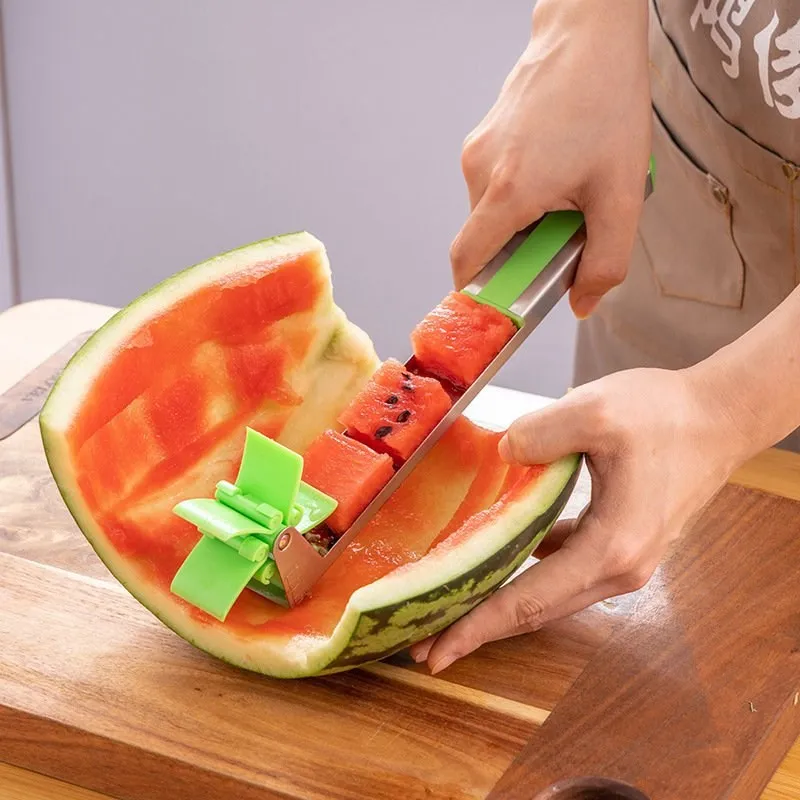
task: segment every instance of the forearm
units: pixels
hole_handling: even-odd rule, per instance
[[[737,461],[742,461],[781,440],[800,425],[800,286],[779,307],[739,339],[686,372],[714,411],[719,414],[721,424],[730,424],[731,451]]]
[[[575,41],[575,36],[580,36],[585,32],[587,36],[602,36],[607,47],[618,42],[624,47],[630,47],[635,44],[647,44],[649,11],[648,3],[644,0],[603,0],[602,4],[594,0],[539,0],[533,12],[533,31],[535,35],[560,31],[570,42],[573,48],[580,45],[580,41]]]

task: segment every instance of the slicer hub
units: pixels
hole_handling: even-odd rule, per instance
[[[242,460],[236,482],[220,481],[217,485],[214,498],[187,499],[174,507],[174,513],[197,527],[201,537],[174,577],[170,588],[174,594],[223,621],[244,589],[248,588],[281,604],[288,604],[286,589],[274,558],[274,549],[285,550],[292,541],[290,531],[305,534],[324,521],[337,508],[337,501],[301,481],[303,461],[301,456],[248,427]]]

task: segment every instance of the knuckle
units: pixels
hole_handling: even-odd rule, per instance
[[[622,543],[617,543],[610,548],[605,558],[605,571],[610,577],[619,578],[630,575],[638,569],[640,561],[640,555],[637,547],[630,543],[624,542]]]
[[[620,576],[619,583],[621,589],[623,593],[628,593],[637,591],[645,586],[648,582],[653,572],[644,565],[639,565],[624,575]]]
[[[522,421],[512,424],[508,431],[508,441],[511,454],[514,460],[519,463],[525,463],[527,456],[534,448],[535,442],[535,434],[531,426]]]
[[[505,163],[495,168],[492,174],[487,191],[493,201],[502,204],[508,203],[516,198],[518,194],[519,185],[518,180],[518,171],[514,165],[510,163]]]
[[[449,257],[454,270],[457,270],[462,264],[464,255],[463,252],[463,248],[461,244],[461,237],[459,236],[451,244],[449,252]]]
[[[461,154],[461,165],[463,174],[468,178],[475,175],[481,170],[483,159],[483,150],[482,141],[479,135],[474,132],[468,135],[463,142]]]
[[[599,293],[603,291],[607,291],[617,286],[623,282],[627,274],[627,265],[621,261],[615,260],[593,264],[591,270],[586,272],[581,282],[583,286],[595,293]]]
[[[591,430],[607,432],[615,427],[615,415],[612,401],[600,386],[589,384],[584,389],[582,399],[585,413],[584,420]]]
[[[517,629],[522,628],[532,631],[538,629],[543,624],[544,614],[547,606],[541,598],[529,593],[522,593],[517,597],[513,617],[514,627]]]
[[[632,592],[642,588],[649,580],[653,571],[648,565],[640,548],[634,542],[633,543],[619,544],[612,548],[606,558],[605,569],[606,573],[613,578],[614,583],[622,593]]]
[[[457,660],[462,658],[480,646],[481,642],[468,635],[463,635],[457,640],[451,643],[449,650],[449,655]]]

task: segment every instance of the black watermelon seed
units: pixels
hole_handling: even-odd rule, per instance
[[[398,415],[396,419],[398,423],[404,423],[410,418],[411,414],[411,410],[404,410]]]
[[[391,405],[395,405],[399,400],[398,396],[396,395],[390,395],[385,401],[386,404]]]
[[[410,380],[411,378],[411,374],[406,372],[402,372],[402,377],[407,380]]]
[[[392,430],[392,426],[386,425],[378,428],[375,433],[375,438],[381,439],[387,436]]]
[[[413,385],[410,381],[407,381],[402,384],[402,389],[406,391],[411,391],[415,390]]]

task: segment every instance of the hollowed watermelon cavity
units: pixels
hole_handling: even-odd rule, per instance
[[[411,336],[414,355],[426,372],[448,381],[461,390],[468,388],[478,377],[516,332],[517,328],[510,318],[495,308],[475,300],[462,292],[452,292],[416,326]]]
[[[201,649],[241,667],[281,677],[297,677],[346,669],[383,657],[454,622],[500,584],[523,562],[566,504],[580,460],[574,455],[548,466],[509,468],[496,454],[499,435],[459,419],[298,607],[288,610],[246,589],[223,624],[175,596],[169,589],[173,576],[199,538],[198,530],[171,512],[180,499],[213,496],[217,481],[235,479],[247,424],[302,454],[322,431],[335,427],[336,419],[379,365],[370,342],[333,303],[328,262],[320,241],[304,233],[270,239],[223,255],[174,276],[128,306],[98,331],[72,360],[51,393],[40,419],[47,459],[66,504],[100,558],[137,599],[179,635]]]
[[[339,422],[346,427],[348,435],[364,443],[377,452],[386,453],[399,462],[406,460],[445,415],[451,406],[450,398],[437,380],[416,375],[407,371],[404,366],[394,359],[388,359],[378,370],[364,388],[340,415]]]

